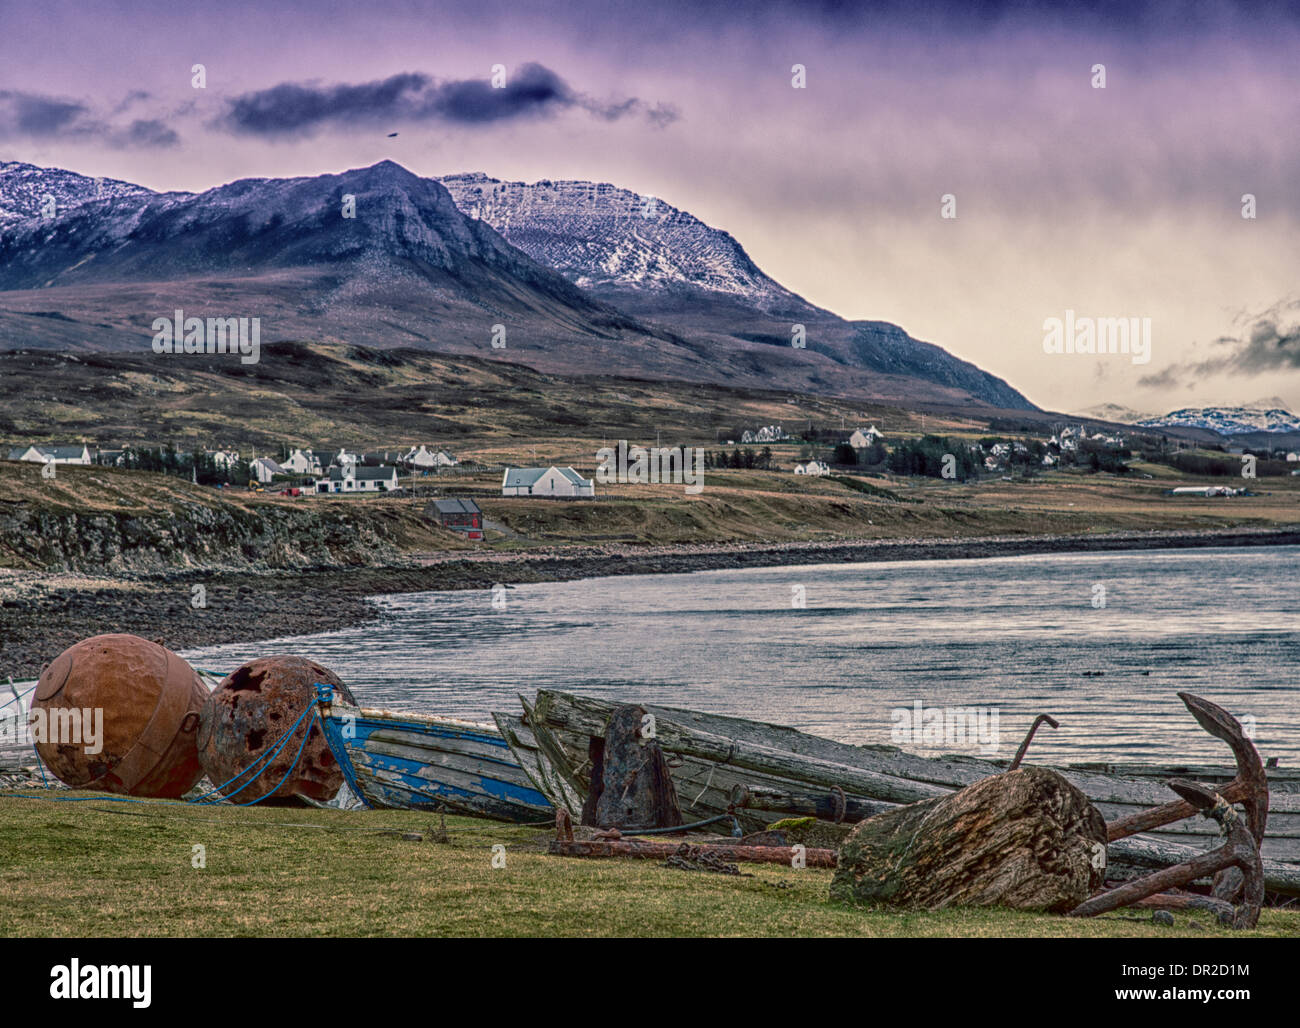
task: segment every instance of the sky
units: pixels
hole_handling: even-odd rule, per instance
[[[1004,378],[1041,407],[1068,411],[1111,402],[1152,414],[1185,406],[1274,400],[1300,410],[1300,3],[1088,3],[1059,7],[993,2],[910,3],[622,2],[333,3],[0,1],[0,157],[169,189],[200,190],[243,177],[316,175],[392,159],[427,177],[472,170],[509,180],[600,180],[662,199],[735,236],[762,270],[810,301],[846,317],[890,321]],[[1123,354],[1045,353],[1046,324],[1072,310],[1075,318],[1150,318],[1150,361]],[[1245,194],[1254,196],[1254,218],[1242,218]],[[504,69],[504,89],[491,85],[496,65]]]

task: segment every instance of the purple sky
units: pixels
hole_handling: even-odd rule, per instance
[[[134,181],[158,189],[202,189],[240,177],[319,174],[391,158],[425,176],[477,169],[502,179],[598,179],[661,198],[735,235],[762,269],[810,300],[848,317],[890,320],[1006,378],[1037,403],[1062,410],[1111,401],[1154,412],[1195,403],[1244,402],[1277,396],[1300,409],[1300,16],[1286,4],[1245,15],[1224,4],[1100,5],[1068,15],[1007,13],[1001,4],[924,4],[867,10],[840,5],[710,4],[418,4],[12,3],[0,0],[0,157]],[[1043,321],[1072,309],[1082,316],[1152,318],[1152,361],[1043,353]],[[508,91],[487,90],[493,64],[507,66]],[[940,219],[940,196],[956,194],[957,219]],[[1241,218],[1241,194],[1257,195],[1258,219]],[[807,66],[807,89],[791,89],[792,64]],[[191,88],[192,64],[206,65],[207,89]],[[1106,64],[1107,88],[1091,87],[1093,64]]]

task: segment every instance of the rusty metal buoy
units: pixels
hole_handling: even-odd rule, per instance
[[[138,796],[177,798],[192,788],[202,775],[196,741],[199,713],[209,693],[189,663],[160,645],[130,634],[105,634],[82,640],[61,653],[41,674],[33,699],[31,718],[38,754],[52,773],[69,786]]]
[[[286,654],[249,661],[224,679],[202,707],[198,740],[199,759],[212,784],[235,803],[247,803],[273,793],[275,798],[302,796],[324,802],[334,797],[343,783],[343,776],[314,715],[308,713],[274,757],[259,765],[255,777],[239,774],[274,749],[302,713],[317,700],[316,682],[332,685],[337,698],[355,706],[355,699],[337,675],[316,662]],[[297,757],[297,767],[285,779]]]

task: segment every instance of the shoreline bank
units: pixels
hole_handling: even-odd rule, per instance
[[[1227,547],[1300,545],[1300,527],[1279,529],[940,539],[900,539],[774,544],[745,544],[663,547],[569,547],[505,553],[497,551],[447,551],[418,555],[399,565],[273,569],[259,572],[196,569],[149,575],[17,572],[0,573],[0,674],[18,679],[36,677],[44,665],[80,638],[108,632],[128,632],[161,641],[174,650],[232,642],[247,642],[340,629],[374,621],[380,613],[369,597],[383,594],[491,588],[496,582],[511,585],[601,577],[819,564],[986,558],[1049,554]]]

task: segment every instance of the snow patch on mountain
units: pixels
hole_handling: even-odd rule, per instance
[[[608,184],[583,181],[504,182],[478,172],[445,176],[439,179],[466,215],[485,222],[536,261],[555,269],[581,288],[632,287],[643,289],[692,288],[743,299],[763,310],[801,305],[805,302],[760,271],[734,237],[661,200]]]
[[[50,199],[54,202],[53,212],[56,217],[84,204],[96,201],[154,195],[152,190],[116,179],[90,177],[57,168],[44,168],[20,162],[0,162],[0,227],[29,218],[40,217],[48,207]]]
[[[1300,418],[1284,409],[1241,406],[1226,407],[1186,408],[1174,411],[1164,416],[1137,422],[1141,427],[1187,427],[1208,429],[1226,436],[1256,432],[1300,432]]]

